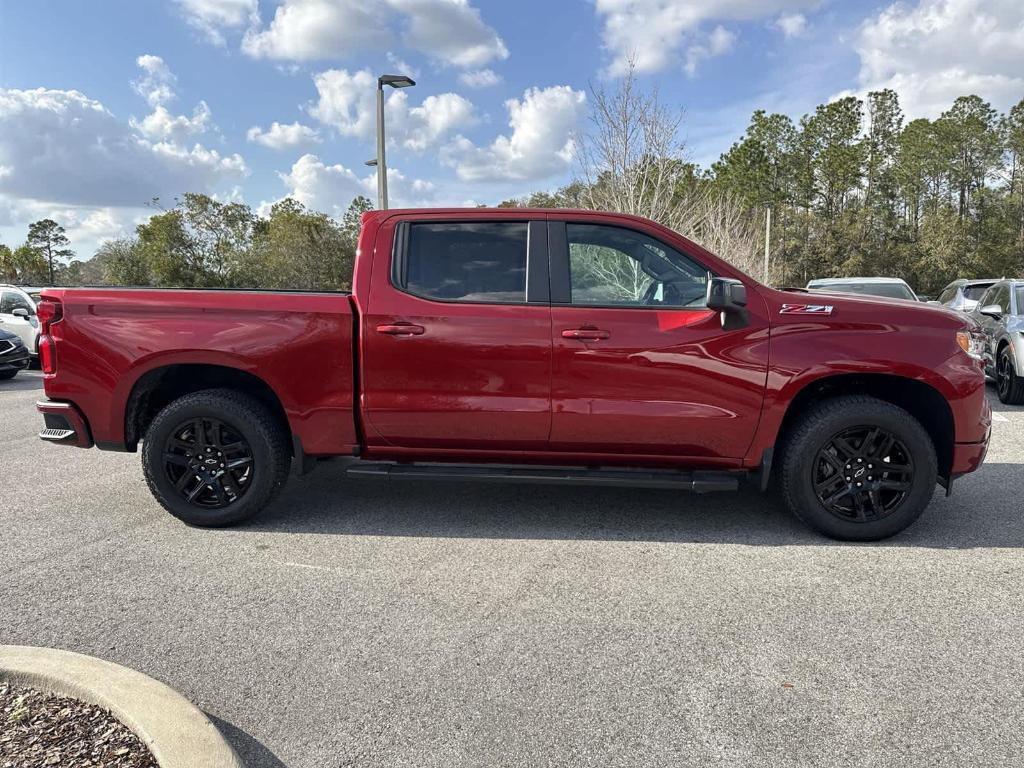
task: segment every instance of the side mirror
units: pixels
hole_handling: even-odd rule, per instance
[[[745,285],[738,280],[720,277],[712,277],[708,284],[706,306],[710,309],[721,312],[722,329],[727,330],[732,330],[746,326],[749,318],[746,308],[747,300],[747,291]]]
[[[997,304],[983,306],[979,310],[980,314],[990,317],[997,320],[1002,319],[1003,311],[1001,306]]]
[[[30,315],[30,311],[22,307],[18,307],[12,311],[12,315],[27,319]]]

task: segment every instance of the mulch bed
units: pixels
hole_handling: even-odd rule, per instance
[[[0,681],[0,768],[159,768],[147,747],[126,727],[105,710],[78,700],[25,687],[16,687]]]

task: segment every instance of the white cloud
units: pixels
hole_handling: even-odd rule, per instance
[[[468,0],[388,0],[389,4],[404,16],[405,44],[436,59],[461,67],[472,68],[481,67],[494,60],[501,60],[508,57],[508,51],[504,43],[494,30],[484,23],[478,10],[470,5]]]
[[[153,112],[141,120],[130,118],[129,125],[144,136],[155,141],[170,141],[175,143],[185,141],[188,137],[205,132],[211,125],[211,112],[205,101],[200,101],[195,108],[191,117],[183,115],[173,115],[163,106],[157,106]]]
[[[472,88],[482,88],[494,86],[501,82],[501,77],[490,69],[483,69],[464,72],[459,75],[459,80],[465,85]]]
[[[463,97],[453,93],[428,96],[419,106],[409,107],[409,97],[405,90],[389,90],[385,108],[389,140],[415,151],[423,151],[448,137],[462,126],[469,125],[476,121],[473,104]],[[369,138],[376,134],[376,78],[366,69],[353,73],[338,69],[322,72],[313,77],[319,96],[318,101],[308,107],[309,114],[322,123],[334,128],[343,136]]]
[[[705,58],[714,43],[713,39],[701,41],[701,28],[707,23],[718,21],[741,21],[768,18],[776,14],[815,5],[818,0],[687,0],[596,0],[596,10],[603,20],[603,44],[613,57],[606,71],[613,76],[624,74],[632,58],[638,72],[659,71],[680,60],[680,54],[694,47],[705,49],[703,53],[697,52],[696,59]]]
[[[712,57],[721,55],[732,49],[736,38],[735,34],[718,24],[704,42],[692,45],[687,49],[684,66],[685,71],[690,77],[695,76],[699,62]]]
[[[909,117],[935,117],[950,107],[955,97],[975,93],[1004,110],[1024,96],[1024,5],[1018,0],[919,0],[916,5],[894,4],[862,23],[855,46],[861,60],[859,83],[861,92],[890,87],[900,95],[902,107]]]
[[[237,29],[247,26],[253,26],[259,23],[258,0],[177,0],[187,22],[203,33],[210,42],[222,46],[227,44],[222,29]]]
[[[335,128],[341,135],[365,137],[373,135],[375,123],[375,104],[376,78],[366,69],[351,73],[343,69],[331,69],[313,76],[319,100],[308,108],[309,114],[322,123]]]
[[[266,131],[256,126],[249,129],[247,133],[248,141],[257,143],[270,148],[279,150],[298,147],[322,141],[317,130],[308,126],[295,122],[291,124],[282,124],[275,121]]]
[[[396,91],[387,100],[385,109],[388,132],[407,149],[420,152],[436,145],[460,127],[473,124],[475,120],[473,104],[463,97],[454,93],[447,93],[429,96],[417,107],[409,107],[406,91]]]
[[[132,88],[154,108],[172,101],[176,95],[173,89],[176,78],[161,57],[150,54],[139,55],[136,62],[142,72],[138,79],[132,82]]]
[[[566,170],[575,156],[575,146],[572,136],[585,111],[585,94],[568,86],[556,86],[543,89],[529,88],[521,99],[506,100],[511,135],[499,135],[489,146],[479,147],[461,135],[442,151],[442,162],[455,168],[459,178],[466,181],[535,180],[546,178]]]
[[[250,56],[299,61],[339,59],[357,52],[393,47],[398,42],[443,63],[469,68],[483,66],[494,60],[507,58],[508,50],[496,32],[483,21],[478,10],[466,0],[282,0],[268,26],[250,28],[242,41],[242,50]]]
[[[0,178],[0,195],[67,205],[106,206],[137,206],[156,196],[167,198],[185,191],[205,190],[247,174],[245,162],[238,154],[224,155],[198,144],[188,147],[167,140],[155,142],[133,131],[130,126],[118,120],[102,104],[78,92],[39,88],[34,90],[0,89],[0,164],[11,171]]]
[[[807,20],[803,13],[794,12],[790,13],[781,13],[773,25],[782,32],[786,38],[793,38],[802,36],[806,30]]]
[[[353,198],[360,195],[376,199],[376,177],[375,172],[361,178],[353,171],[340,164],[327,165],[315,154],[305,154],[294,163],[289,172],[278,174],[288,189],[288,195],[310,208],[330,212],[336,216],[341,215],[347,208]],[[434,194],[434,184],[418,179],[410,180],[398,169],[388,169],[389,201],[394,205],[425,205]]]
[[[137,224],[146,219],[153,211],[144,207],[130,208],[98,206],[71,206],[14,198],[0,194],[0,241],[12,246],[23,242],[30,223],[45,218],[53,219],[63,226],[77,259],[84,260],[91,258],[99,246],[106,241],[129,235]]]

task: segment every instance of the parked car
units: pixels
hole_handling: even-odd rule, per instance
[[[1024,280],[1002,280],[989,287],[977,303],[972,313],[987,337],[987,342],[984,354],[986,372],[995,380],[1000,401],[1007,404],[1024,404]]]
[[[980,299],[997,280],[993,279],[972,280],[960,279],[949,284],[939,295],[936,302],[952,309],[964,312],[970,312],[975,309]]]
[[[853,277],[849,278],[837,278],[817,279],[809,281],[806,287],[808,290],[847,293],[874,296],[893,299],[903,299],[913,301],[918,301],[918,297],[904,280],[897,278],[873,277]]]
[[[91,288],[45,290],[38,308],[43,332],[40,348],[47,401],[37,404],[47,426],[40,437],[68,445],[134,452],[141,443],[143,470],[153,495],[172,514],[193,525],[218,526],[249,519],[281,490],[293,462],[302,473],[327,456],[349,457],[348,475],[413,479],[433,478],[655,487],[697,492],[735,490],[744,479],[765,490],[776,475],[789,508],[817,530],[839,539],[870,540],[890,536],[913,522],[930,502],[936,483],[946,486],[982,465],[991,422],[981,355],[984,336],[970,317],[941,308],[862,296],[771,290],[678,233],[636,216],[528,208],[371,211],[363,216],[351,293]]]
[[[0,329],[0,380],[7,380],[13,378],[20,371],[28,367],[30,359],[29,353],[19,336],[7,331]]]
[[[8,331],[18,336],[34,358],[38,352],[39,328],[38,320],[36,316],[36,305],[32,298],[21,288],[13,285],[1,284],[0,289],[0,329]]]

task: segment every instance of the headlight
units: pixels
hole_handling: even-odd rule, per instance
[[[975,359],[981,360],[987,345],[987,340],[983,332],[977,331],[958,331],[956,335],[957,344],[966,354]]]

